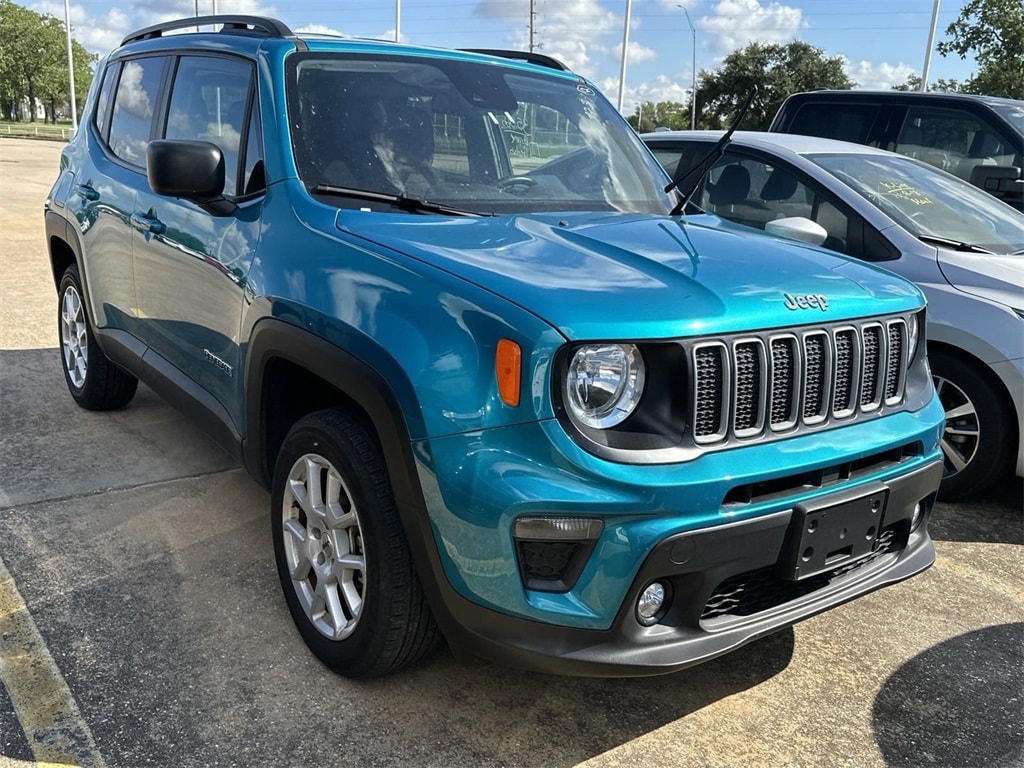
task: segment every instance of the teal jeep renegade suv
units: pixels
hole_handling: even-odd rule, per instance
[[[642,142],[591,83],[546,56],[499,51],[457,51],[300,35],[273,18],[218,16],[169,22],[132,33],[98,68],[79,131],[66,148],[45,211],[47,244],[57,288],[61,357],[70,394],[82,407],[99,410],[128,405],[140,380],[197,420],[271,492],[271,534],[285,601],[306,644],[330,667],[348,676],[385,675],[419,659],[444,638],[455,652],[554,673],[647,676],[683,668],[923,570],[935,559],[926,523],[943,468],[938,442],[944,419],[925,362],[923,295],[910,283],[869,265],[790,241],[741,231],[711,215],[678,216],[681,197]]]

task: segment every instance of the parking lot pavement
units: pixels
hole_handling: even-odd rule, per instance
[[[712,662],[666,677],[635,680],[576,679],[527,674],[488,663],[457,663],[445,650],[400,676],[369,682],[351,682],[330,673],[306,651],[286,612],[273,564],[267,495],[206,437],[143,386],[129,408],[111,415],[77,409],[66,392],[56,351],[56,292],[48,275],[40,204],[57,166],[58,145],[0,139],[0,768],[54,763],[85,766],[376,766],[795,766],[927,766],[1003,768],[1024,765],[1024,531],[1020,481],[1009,479],[994,497],[967,504],[939,504],[931,521],[938,554],[936,565],[924,574],[802,623]]]

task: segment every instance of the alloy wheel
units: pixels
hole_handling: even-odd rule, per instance
[[[73,387],[80,389],[85,385],[88,363],[88,339],[85,315],[80,294],[73,285],[69,285],[64,292],[62,299],[60,327],[64,364]]]
[[[980,420],[975,405],[963,390],[946,377],[934,376],[934,382],[936,390],[945,412],[945,419],[942,437],[940,443],[944,459],[944,476],[948,477],[963,471],[977,454],[981,436]]]
[[[296,461],[289,472],[282,503],[282,522],[284,551],[294,590],[307,617],[318,631],[331,640],[342,640],[353,633],[361,616],[366,587],[366,567],[359,516],[351,493],[343,478],[328,460],[318,454],[306,454]]]

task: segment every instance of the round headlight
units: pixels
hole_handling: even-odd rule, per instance
[[[576,350],[571,358],[565,383],[565,402],[572,418],[584,426],[603,429],[612,427],[624,421],[635,409],[640,399],[644,384],[644,366],[642,357],[636,346],[631,344],[596,344],[583,346]]]

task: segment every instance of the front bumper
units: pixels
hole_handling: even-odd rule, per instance
[[[888,496],[876,546],[867,556],[796,582],[785,575],[786,544],[794,509],[758,518],[683,533],[665,538],[650,552],[637,573],[610,629],[588,629],[553,625],[496,612],[453,593],[447,595],[445,630],[452,649],[543,672],[589,676],[639,676],[669,673],[725,653],[751,641],[874,590],[903,580],[928,568],[934,562],[934,550],[927,529],[927,516],[943,471],[941,461],[933,461],[874,487]],[[657,625],[643,626],[633,612],[640,592],[654,579],[670,585],[671,604]],[[846,489],[820,501],[842,504],[850,499],[851,492]],[[917,526],[911,531],[911,520],[919,503],[923,514]]]

